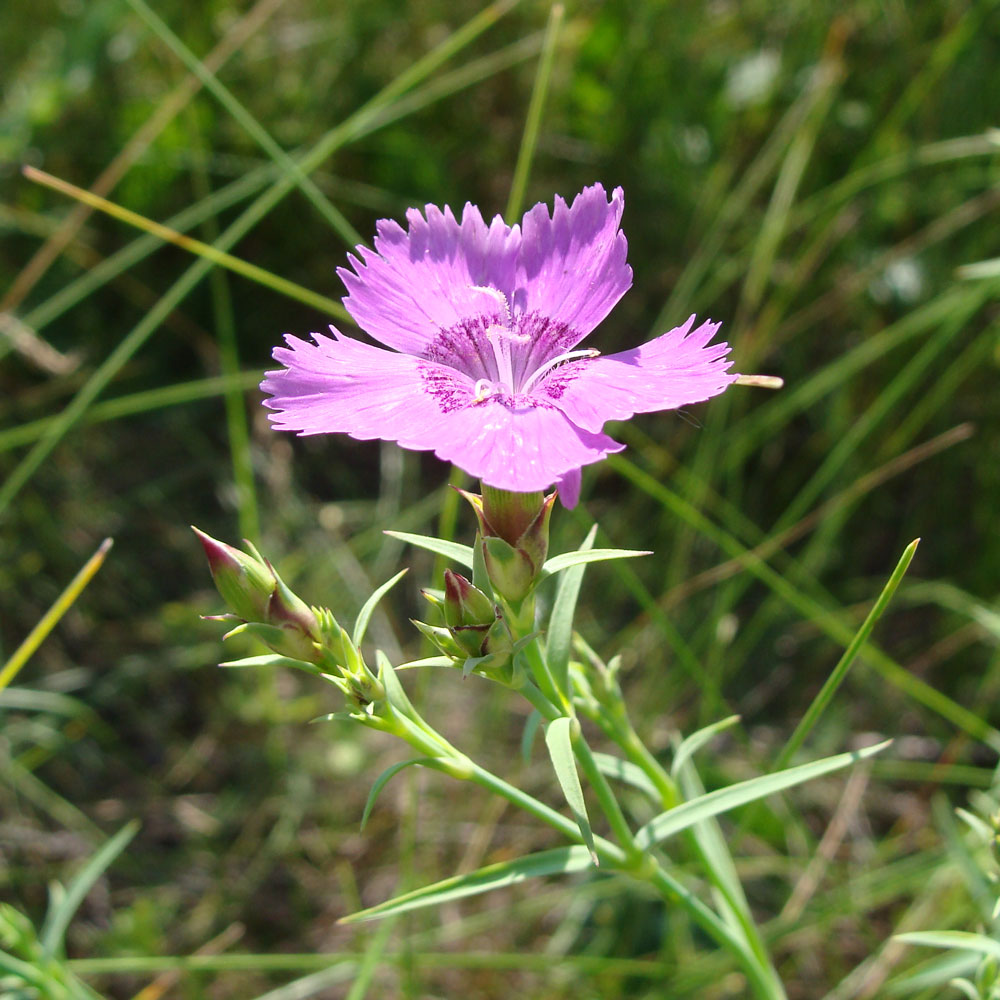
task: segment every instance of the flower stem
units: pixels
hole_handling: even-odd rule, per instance
[[[755,984],[761,997],[784,999],[785,993],[768,951],[741,891],[734,892],[726,877],[718,870],[709,849],[695,830],[691,830],[687,838],[698,854],[717,895],[717,902],[740,927],[743,939],[734,953],[740,956],[746,970]],[[675,807],[683,798],[673,778],[656,759],[636,733],[626,713],[623,701],[619,700],[616,709],[609,713],[614,740],[623,750],[630,761],[643,770],[658,790],[665,811]],[[725,851],[725,844],[720,835],[719,840]]]

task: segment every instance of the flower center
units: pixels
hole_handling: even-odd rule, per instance
[[[496,378],[480,378],[475,382],[474,393],[476,402],[481,402],[495,395],[524,396],[550,371],[564,362],[578,358],[597,357],[600,352],[594,349],[575,350],[561,353],[536,366],[532,366],[535,341],[531,333],[514,329],[518,324],[514,318],[506,295],[495,288],[483,286],[472,286],[473,290],[484,293],[495,299],[503,306],[505,322],[489,324],[484,335],[491,349],[496,369]]]
[[[574,349],[581,336],[568,325],[535,312],[515,312],[504,293],[492,287],[472,286],[472,290],[488,297],[481,312],[468,315],[450,328],[444,329],[424,350],[423,357],[439,366],[422,372],[427,390],[446,412],[469,403],[458,383],[448,375],[448,369],[473,381],[473,404],[492,400],[513,408],[531,407],[558,398],[575,373],[566,363],[597,356],[599,352],[592,349]]]

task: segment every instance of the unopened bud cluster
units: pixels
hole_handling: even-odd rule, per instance
[[[232,613],[209,617],[215,620],[240,622],[224,638],[242,634],[254,636],[276,653],[302,665],[312,665],[342,689],[349,699],[363,705],[383,699],[385,694],[382,684],[366,664],[359,649],[328,609],[309,606],[290,590],[268,561],[247,541],[248,554],[195,529],[203,546],[216,587]]]
[[[497,671],[509,665],[513,649],[513,641],[500,609],[489,597],[463,576],[446,569],[444,574],[445,591],[443,600],[425,591],[424,596],[442,610],[445,626],[437,626],[418,621],[414,623],[444,654],[472,669],[485,673]]]

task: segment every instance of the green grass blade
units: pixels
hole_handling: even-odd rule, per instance
[[[49,909],[39,935],[40,941],[44,955],[51,960],[61,948],[65,933],[70,921],[87,894],[95,883],[136,834],[139,828],[139,822],[134,820],[128,823],[112,837],[92,856],[73,880],[58,903]]]
[[[564,576],[560,579],[548,625],[545,648],[546,661],[557,690],[565,697],[569,697],[569,669],[574,615],[584,573],[584,565],[582,560],[565,572]],[[595,523],[587,534],[578,552],[569,555],[585,554],[592,551],[598,528]]]
[[[816,97],[803,124],[796,132],[782,161],[771,196],[751,252],[738,310],[738,325],[741,329],[757,311],[782,240],[788,230],[790,216],[798,190],[818,137],[820,128],[832,105],[842,73],[839,64],[829,61],[818,64],[811,87],[815,88]]]
[[[0,517],[57,444],[77,422],[107,385],[170,313],[205,276],[213,264],[200,258],[176,282],[106,359],[52,424],[46,434],[15,468],[0,488]],[[378,117],[392,102],[422,81],[516,5],[517,0],[499,0],[484,9],[392,81],[346,120],[326,133],[299,161],[302,170],[308,173],[320,166],[336,149],[371,127]],[[292,182],[287,176],[281,176],[225,229],[214,248],[224,253],[247,233],[291,190]]]
[[[592,864],[589,849],[580,844],[544,851],[514,860],[501,862],[481,868],[474,872],[449,878],[428,886],[405,893],[395,898],[343,918],[340,922],[346,924],[375,919],[453,901],[521,883],[531,879],[558,874],[567,874],[587,870]]]
[[[920,539],[915,539],[906,547],[889,579],[868,615],[795,729],[776,760],[775,769],[784,768],[803,743],[830,702],[873,631],[875,625],[885,611],[908,568],[918,547]]]
[[[349,315],[341,303],[232,255],[202,241],[178,232],[66,181],[28,165],[21,170],[28,179],[58,191],[130,225],[156,236],[163,241],[172,243],[216,265],[221,266],[274,291],[321,310],[325,313],[343,319]]]
[[[254,475],[247,408],[243,393],[231,387],[223,395],[240,537],[256,542],[260,539],[259,509]],[[214,269],[210,276],[210,288],[222,375],[236,375],[240,372],[239,352],[233,304],[228,277],[222,269]],[[196,187],[203,199],[209,196],[211,188],[206,160],[206,152],[200,140],[200,133],[196,124],[190,130],[194,167],[193,174]],[[213,242],[220,236],[217,220],[211,216],[203,225],[208,241]]]
[[[355,645],[359,647],[363,640],[370,620],[379,602],[408,571],[405,567],[389,580],[374,591],[362,607],[355,621],[352,632],[352,639]]]
[[[522,211],[531,166],[535,151],[545,103],[551,77],[551,72],[564,13],[563,3],[554,3],[550,10],[536,77],[534,82],[506,209],[504,215],[508,224],[516,223]]]
[[[991,279],[1000,277],[1000,258],[992,258],[987,260],[960,266],[956,271],[956,276],[963,280],[970,280]]]
[[[970,950],[1000,960],[1000,941],[981,934],[959,931],[928,931],[926,932],[911,932],[895,935],[894,940],[907,944],[937,948]]]
[[[345,1000],[363,1000],[367,994],[387,948],[394,926],[394,921],[388,920],[380,926],[370,941],[357,971]]]
[[[612,455],[605,459],[628,479],[715,543],[729,556],[740,559],[747,570],[767,586],[783,601],[813,622],[821,631],[833,639],[846,645],[850,643],[854,633],[819,602],[803,593],[730,534],[716,525],[662,483],[619,455]],[[863,656],[884,679],[908,696],[949,721],[961,730],[1000,751],[1000,733],[979,716],[965,708],[912,674],[875,646],[868,644]]]
[[[107,554],[113,544],[113,540],[109,538],[104,540],[95,552],[79,571],[15,651],[0,671],[0,691],[7,687],[38,647],[73,604],[103,564]]]
[[[143,0],[126,0],[153,31],[184,64],[277,165],[290,176],[317,211],[342,238],[350,248],[364,242],[340,211],[333,205],[293,158],[283,149],[209,69],[187,47],[162,19],[155,14]]]
[[[559,785],[568,804],[595,866],[599,863],[594,844],[593,832],[590,824],[572,743],[572,728],[580,725],[574,718],[562,717],[553,721],[546,727],[545,740]]]
[[[88,424],[114,420],[154,410],[220,396],[231,390],[243,391],[257,386],[264,375],[262,369],[189,381],[126,395],[95,404],[87,412],[82,422]],[[57,417],[46,417],[4,430],[0,431],[0,452],[28,444],[44,436]]]
[[[735,784],[683,803],[653,819],[636,833],[636,844],[643,849],[648,849],[706,819],[848,766],[882,751],[893,741],[888,740],[860,750],[841,754]]]
[[[149,233],[137,238],[62,287],[50,297],[26,313],[23,318],[26,324],[37,331],[53,322],[71,308],[162,247],[163,241]],[[265,186],[274,172],[272,167],[261,167],[248,173],[168,218],[164,224],[167,228],[183,233],[244,200]]]

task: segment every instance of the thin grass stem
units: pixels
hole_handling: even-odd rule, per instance
[[[536,76],[534,82],[504,217],[510,226],[516,222],[522,211],[530,172],[535,152],[547,95],[551,78],[551,73],[564,13],[563,3],[554,3],[550,10]]]

